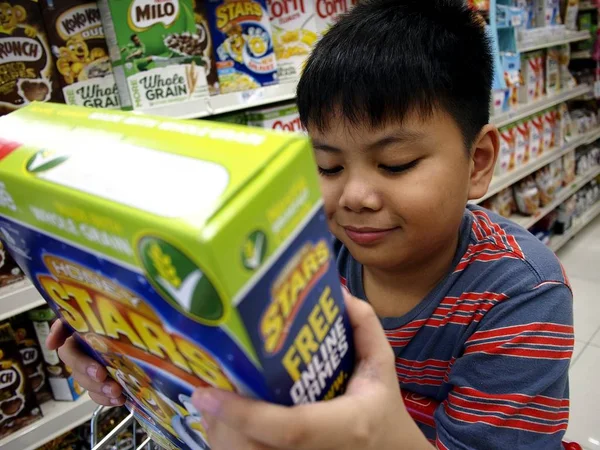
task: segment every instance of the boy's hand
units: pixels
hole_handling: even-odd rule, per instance
[[[410,449],[432,449],[430,445],[408,414],[403,404],[395,371],[394,356],[378,319],[370,305],[346,294],[346,302],[354,334],[354,343],[357,356],[357,365],[344,395],[330,401],[292,407],[285,407],[241,397],[235,394],[215,389],[197,389],[193,397],[193,403],[202,413],[208,430],[209,442],[213,450],[226,450],[237,448],[248,450],[282,449],[291,450],[339,449],[382,450],[399,448]]]
[[[73,370],[73,375],[75,379],[83,388],[88,390],[89,395],[93,401],[101,405],[110,406],[120,406],[125,402],[120,385],[108,377],[108,373],[106,369],[84,353],[79,347],[74,337],[70,336],[68,331],[60,320],[56,320],[51,329],[46,341],[46,347],[51,350],[58,350],[58,354],[61,360]]]

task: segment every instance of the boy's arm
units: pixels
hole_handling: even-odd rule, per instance
[[[436,411],[437,447],[441,449],[507,449],[550,450],[562,448],[561,442],[568,425],[569,410],[568,387],[568,370],[574,344],[571,290],[565,284],[558,282],[546,282],[523,294],[500,303],[485,315],[474,334],[466,341],[463,354],[453,365],[449,375],[449,383],[454,386],[448,397]]]

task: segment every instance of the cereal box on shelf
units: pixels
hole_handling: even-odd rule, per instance
[[[0,3],[0,115],[8,113],[16,109],[35,101],[45,101],[62,102],[62,96],[46,35],[42,18],[37,1],[31,0],[13,0]]]
[[[516,139],[516,126],[507,126],[499,130],[500,134],[500,148],[498,160],[496,167],[496,175],[502,175],[514,169],[515,165]]]
[[[541,114],[537,114],[529,119],[530,121],[530,157],[534,159],[540,156],[543,152],[543,146],[544,124],[543,116]]]
[[[530,158],[530,123],[527,119],[516,123],[515,152],[515,163],[517,167],[527,163]]]
[[[268,13],[265,0],[206,0],[210,24],[213,35],[217,64],[217,70],[222,94],[253,89],[278,83],[277,70],[277,65]]]
[[[303,128],[301,123],[297,106],[294,104],[285,104],[283,105],[255,110],[247,112],[248,121],[247,125],[254,126],[276,131],[303,132]]]
[[[521,70],[522,76],[522,83],[520,89],[519,101],[522,103],[529,103],[540,99],[544,92],[544,63],[543,54],[540,52],[531,52],[522,54]]]
[[[561,73],[560,69],[561,51],[559,47],[549,47],[546,52],[546,60],[545,77],[546,91],[548,95],[555,95],[559,93],[561,89]]]
[[[6,250],[4,244],[0,240],[0,287],[2,287],[22,280],[24,276],[23,272],[17,264],[12,257]]]
[[[208,94],[206,74],[206,37],[198,34],[192,0],[99,0],[98,2],[105,34],[123,109],[146,109],[159,106],[167,106],[187,101],[205,98]]]
[[[118,90],[112,72],[112,67],[108,53],[99,10],[95,1],[83,0],[41,0],[40,4],[45,23],[49,41],[55,62],[59,80],[62,87],[65,103],[69,104],[102,108],[120,108],[120,103]]]
[[[216,95],[220,93],[217,70],[212,33],[208,19],[205,0],[193,0],[196,26],[196,34],[198,35],[199,51],[201,53],[205,63],[204,67],[210,95]]]
[[[542,113],[543,127],[543,143],[542,147],[544,152],[552,150],[556,145],[556,137],[555,133],[556,129],[556,117],[554,109],[549,109]]]
[[[34,394],[30,387],[28,378],[23,366],[21,356],[9,321],[0,322],[0,439],[40,419],[42,415]]]
[[[0,162],[0,176],[3,180],[0,227],[12,236],[11,250],[29,278],[87,351],[104,365],[125,390],[129,406],[157,441],[166,448],[207,449],[201,419],[189,400],[196,386],[214,386],[285,405],[300,404],[334,397],[343,391],[353,369],[352,332],[347,318],[309,140],[304,136],[203,121],[178,121],[114,111],[38,103],[0,120],[3,138],[13,142],[12,149]]]
[[[299,78],[305,61],[318,38],[319,34],[315,6],[315,2],[308,0],[267,0],[269,10],[274,46],[278,69],[278,75],[280,82],[295,81]]]

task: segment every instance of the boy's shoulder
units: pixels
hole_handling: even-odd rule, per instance
[[[465,222],[461,230],[461,241],[465,243],[466,248],[455,269],[455,273],[463,272],[466,277],[474,280],[483,280],[487,283],[497,283],[508,284],[508,290],[516,289],[520,291],[532,289],[545,283],[557,283],[569,285],[565,271],[554,252],[524,228],[497,214],[475,205],[469,205],[465,212]]]

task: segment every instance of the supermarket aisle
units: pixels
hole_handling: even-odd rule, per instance
[[[573,240],[561,250],[558,254],[565,267],[574,291],[575,329],[575,349],[571,367],[570,381],[571,399],[571,416],[567,437],[579,443],[589,450],[600,450],[600,385],[599,381],[600,367],[600,217],[587,227]]]

